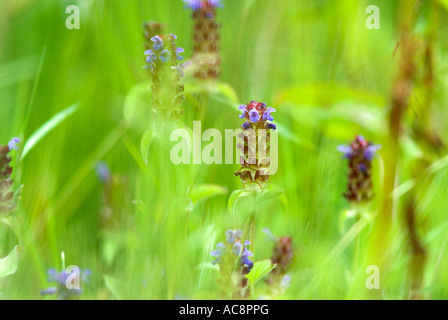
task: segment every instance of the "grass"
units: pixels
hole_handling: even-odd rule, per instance
[[[92,269],[91,283],[84,288],[82,299],[216,299],[218,271],[209,253],[229,229],[242,229],[249,237],[249,223],[243,205],[230,215],[227,208],[230,193],[243,187],[234,173],[238,165],[173,165],[169,160],[169,138],[159,133],[147,150],[148,158],[141,156],[141,140],[148,126],[145,118],[152,106],[148,91],[150,80],[144,69],[142,22],[150,20],[163,22],[167,31],[178,36],[177,44],[191,56],[192,35],[190,13],[179,0],[97,0],[93,1],[3,0],[0,5],[0,144],[5,145],[14,135],[22,138],[21,148],[35,137],[39,137],[15,168],[15,183],[24,187],[19,207],[0,228],[0,257],[4,257],[18,244],[22,248],[16,273],[0,279],[0,292],[3,299],[41,299],[40,290],[48,287],[46,272],[49,268],[62,269],[61,252],[65,252],[66,264]],[[185,114],[175,126],[192,128],[192,121],[202,117],[202,128],[233,129],[240,127],[237,106],[255,99],[277,108],[275,123],[279,125],[279,170],[269,181],[284,191],[284,198],[267,201],[257,214],[254,243],[256,260],[270,259],[273,245],[261,230],[267,226],[275,236],[292,236],[295,256],[288,273],[292,276],[291,286],[278,299],[404,299],[409,296],[412,254],[405,216],[407,196],[416,198],[417,234],[428,253],[420,291],[425,299],[448,299],[447,203],[448,173],[445,148],[435,153],[413,129],[413,125],[428,115],[423,127],[435,131],[447,142],[448,64],[447,1],[423,1],[411,32],[418,38],[417,63],[418,74],[404,115],[398,149],[399,159],[391,216],[386,222],[378,219],[385,197],[382,191],[389,159],[384,151],[373,162],[375,197],[366,210],[362,228],[354,227],[355,219],[345,216],[350,206],[342,196],[347,184],[347,165],[335,148],[361,134],[369,140],[387,147],[390,143],[388,119],[395,80],[399,70],[400,48],[393,54],[401,34],[399,1],[306,0],[224,0],[225,6],[220,11],[222,69],[219,92],[201,93],[190,73],[184,79],[186,98],[182,105]],[[429,104],[424,95],[429,90],[423,79],[425,64],[421,49],[431,35],[434,60]],[[367,265],[381,265],[381,290],[368,290],[365,286]],[[381,29],[367,30],[365,8],[373,3],[381,9]],[[67,30],[65,8],[71,4],[80,6],[80,30]],[[97,179],[94,168],[98,160],[107,162],[114,177],[108,188]],[[79,107],[56,124],[50,120],[74,104]],[[262,280],[255,288],[255,297],[266,296],[270,289]],[[104,223],[105,197],[108,191],[112,196],[108,202],[113,218]],[[391,234],[383,245],[376,242],[385,222]],[[372,252],[381,247],[389,260],[383,264]],[[360,241],[356,268],[354,262],[356,237]]]

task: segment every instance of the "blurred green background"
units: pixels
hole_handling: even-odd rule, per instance
[[[41,299],[40,290],[48,287],[46,271],[50,268],[62,269],[61,251],[65,252],[67,264],[93,270],[90,284],[84,286],[83,299],[213,299],[217,297],[217,268],[211,265],[210,252],[228,229],[243,229],[247,235],[246,213],[243,208],[231,215],[227,208],[228,196],[242,185],[234,173],[239,165],[173,165],[169,163],[169,140],[151,144],[148,157],[141,155],[142,120],[151,108],[151,99],[138,89],[151,86],[144,66],[142,23],[149,20],[164,22],[166,33],[175,33],[187,60],[192,52],[192,15],[179,0],[0,0],[0,144],[4,145],[15,135],[22,139],[21,149],[32,134],[59,112],[73,106],[75,111],[41,139],[15,167],[16,185],[23,184],[22,198],[17,209],[0,227],[0,257],[5,257],[17,244],[22,247],[16,273],[0,279],[0,296],[4,299]],[[263,101],[277,109],[275,123],[279,124],[279,170],[269,181],[284,191],[284,197],[267,202],[257,217],[254,246],[255,260],[270,258],[273,245],[261,230],[268,227],[275,236],[293,237],[294,259],[289,271],[291,285],[278,299],[346,299],[369,298],[371,293],[365,288],[366,266],[377,263],[369,257],[368,246],[374,246],[371,230],[377,227],[375,215],[381,207],[385,160],[381,154],[373,161],[375,197],[367,211],[371,220],[360,235],[361,263],[353,270],[354,240],[340,243],[353,221],[344,218],[350,206],[342,196],[347,182],[347,164],[335,148],[341,144],[349,144],[358,133],[377,144],[388,145],[388,117],[399,55],[395,53],[400,33],[400,1],[314,0],[224,0],[224,7],[218,11],[221,36],[222,71],[218,90],[202,93],[189,72],[183,80],[186,98],[182,105],[186,114],[179,120],[188,128],[201,113],[202,128],[233,129],[241,125],[237,106],[252,100]],[[433,82],[428,89],[418,72],[404,118],[393,212],[390,221],[392,235],[387,245],[392,257],[381,283],[380,299],[407,299],[410,283],[409,265],[411,249],[403,211],[403,200],[410,191],[416,162],[420,160],[433,166],[420,175],[423,183],[415,185],[418,234],[427,252],[422,293],[424,298],[448,299],[448,224],[447,209],[448,171],[445,151],[428,150],[410,128],[427,111],[429,119],[425,126],[437,132],[443,142],[448,138],[446,123],[448,96],[448,1],[421,1],[412,32],[417,37],[416,62],[418,70],[425,70],[422,48],[428,41],[433,51]],[[373,4],[380,8],[381,22],[379,31],[366,29],[366,7]],[[68,30],[65,25],[67,5],[77,5],[80,9],[80,30]],[[94,175],[97,161],[105,161],[110,167],[114,179],[107,186]],[[261,283],[256,288],[256,297],[270,296],[268,285]],[[424,97],[429,90],[431,98],[429,105]],[[112,215],[105,223],[104,213]]]

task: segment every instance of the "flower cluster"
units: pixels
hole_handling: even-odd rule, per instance
[[[216,264],[221,264],[222,262],[230,257],[230,259],[235,261],[239,261],[239,265],[248,269],[249,272],[253,266],[253,262],[249,259],[254,255],[247,248],[250,244],[250,242],[246,240],[243,246],[241,242],[241,238],[244,233],[240,230],[229,230],[225,232],[226,238],[226,242],[221,242],[216,245],[217,249],[216,249],[209,254],[217,258],[211,263]],[[232,264],[235,265],[235,263]]]
[[[253,266],[253,261],[249,258],[253,257],[253,253],[247,248],[250,244],[250,242],[246,240],[243,244],[242,240],[243,232],[240,230],[229,230],[225,232],[226,238],[225,242],[221,242],[216,245],[216,249],[209,254],[216,258],[212,263],[220,265],[221,283],[224,292],[231,293],[233,298],[239,299],[247,297],[247,280],[244,276],[249,273]]]
[[[154,35],[149,39],[151,44],[144,53],[146,57],[146,65],[142,68],[149,70],[152,77],[153,83],[152,87],[153,101],[156,107],[161,107],[168,108],[180,105],[184,98],[183,94],[184,88],[180,83],[180,79],[184,76],[184,70],[191,65],[191,62],[179,63],[184,59],[181,55],[185,50],[177,46],[175,42],[178,36],[172,34],[169,35]],[[146,29],[145,37],[150,34],[151,30],[146,24]]]
[[[14,195],[14,191],[12,189],[13,182],[11,178],[12,171],[12,167],[10,166],[11,158],[9,154],[13,149],[18,150],[18,145],[20,141],[18,138],[14,138],[5,146],[0,146],[0,214],[10,213],[15,210],[16,204],[16,199],[20,197]],[[20,190],[17,192],[20,193]]]
[[[193,10],[192,17],[194,22],[193,25],[193,40],[194,44],[193,49],[194,71],[194,75],[196,79],[202,80],[217,79],[219,76],[221,60],[219,49],[219,25],[216,21],[216,8],[223,6],[221,0],[210,0],[206,1],[196,0],[184,0],[186,3],[186,7]]]
[[[79,299],[82,289],[76,287],[75,283],[88,283],[88,278],[92,275],[90,270],[79,271],[73,270],[71,274],[65,271],[58,272],[54,269],[50,269],[47,273],[48,273],[48,282],[55,283],[55,286],[49,288],[41,291],[41,295],[51,295],[56,294],[57,300],[75,300]]]
[[[358,135],[350,145],[343,145],[338,147],[338,150],[344,154],[343,158],[349,160],[349,169],[347,190],[344,194],[344,196],[349,202],[358,203],[369,201],[373,198],[373,193],[372,189],[373,187],[371,175],[372,175],[371,168],[371,163],[376,153],[381,147],[365,140],[363,136]]]
[[[252,101],[246,105],[238,107],[242,112],[239,118],[247,120],[242,124],[243,134],[241,135],[242,141],[238,146],[242,151],[243,155],[241,156],[240,163],[243,166],[234,174],[240,177],[245,188],[255,184],[262,188],[266,186],[269,175],[270,157],[269,159],[270,147],[270,130],[277,130],[276,124],[269,122],[274,120],[272,115],[276,110],[270,107],[267,107],[266,103]]]

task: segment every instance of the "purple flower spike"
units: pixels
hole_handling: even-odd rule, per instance
[[[151,38],[151,41],[154,42],[153,49],[157,51],[158,51],[163,48],[163,41],[159,36],[155,36]]]
[[[376,152],[382,147],[367,141],[362,135],[357,135],[350,145],[343,145],[338,147],[338,150],[344,154],[344,158],[348,159],[349,163],[348,165],[349,169],[347,190],[344,194],[344,196],[350,203],[360,203],[369,201],[373,198],[372,165],[372,161],[376,154]]]
[[[19,150],[18,145],[20,141],[20,139],[16,137],[12,139],[8,142],[8,147],[10,151],[13,149]]]
[[[251,122],[255,123],[259,121],[260,117],[260,116],[257,110],[251,110],[249,113],[249,118]]]

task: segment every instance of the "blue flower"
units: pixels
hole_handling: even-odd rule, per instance
[[[13,149],[19,150],[18,145],[20,141],[20,139],[16,137],[15,137],[8,142],[8,147],[10,151]]]
[[[184,52],[184,49],[179,47],[176,49],[176,55],[178,60],[183,60],[183,56],[182,58],[179,54]]]
[[[259,121],[260,117],[260,116],[257,110],[252,109],[249,113],[249,118],[251,122],[255,123]]]
[[[157,58],[156,54],[151,50],[149,49],[144,52],[144,53],[147,57],[146,58],[146,62],[149,63],[156,60]]]
[[[236,241],[239,241],[241,238],[243,234],[244,233],[240,230],[229,230],[225,232],[226,238],[226,242],[230,244],[232,244]]]
[[[268,123],[268,129],[276,130],[277,128],[277,126],[276,125],[272,123]]]
[[[151,38],[151,41],[154,42],[153,49],[157,51],[158,51],[163,48],[163,41],[159,36],[155,36]]]
[[[170,59],[171,55],[171,53],[167,50],[166,49],[162,51],[159,57],[159,58],[162,62],[166,62]]]

